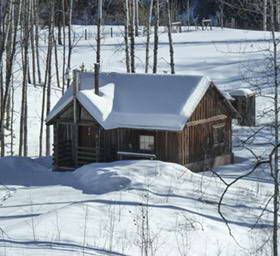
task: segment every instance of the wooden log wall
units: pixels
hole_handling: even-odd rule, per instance
[[[225,100],[220,94],[214,86],[210,86],[187,123],[185,128],[181,134],[182,148],[182,157],[181,161],[184,165],[193,162],[201,161],[216,156],[226,154],[231,152],[232,136],[231,121],[230,112],[224,101]],[[213,127],[218,124],[224,124],[224,142],[218,145],[214,143],[214,131]]]
[[[132,152],[139,153],[147,153],[156,154],[157,158],[163,161],[176,162],[178,163],[180,160],[180,153],[181,153],[177,144],[181,145],[181,137],[180,132],[160,131],[151,130],[133,129],[119,129],[119,147],[118,151]],[[140,150],[140,136],[143,135],[154,136],[154,141],[155,143],[154,150],[150,151],[146,151]]]

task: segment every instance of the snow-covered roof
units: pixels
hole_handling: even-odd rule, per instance
[[[234,101],[235,99],[230,95],[231,94],[227,92],[223,92],[224,97],[228,100],[230,101]]]
[[[94,93],[94,73],[84,72],[80,72],[80,88],[77,94],[77,100],[104,129],[125,128],[153,129],[158,130],[182,130],[208,88],[211,82],[207,77],[195,75],[139,74],[117,73],[100,73],[100,97]],[[73,99],[73,94],[71,86],[48,115],[46,121],[49,122],[59,114]]]
[[[256,93],[251,90],[247,88],[239,88],[241,89],[234,90],[230,92],[230,95],[233,96],[243,96],[247,97],[255,94]]]

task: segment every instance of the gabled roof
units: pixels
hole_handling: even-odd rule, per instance
[[[94,73],[84,72],[80,72],[80,87],[76,97],[79,102],[89,113],[104,129],[125,128],[132,128],[162,130],[182,130],[207,90],[212,82],[207,77],[190,75],[142,74],[114,73],[100,73],[100,97],[94,93]],[[49,124],[73,99],[73,94],[71,86],[48,115],[46,120]]]

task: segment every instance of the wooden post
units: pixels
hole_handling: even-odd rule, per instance
[[[56,171],[58,167],[59,154],[58,153],[58,134],[59,122],[57,121],[54,126],[53,134],[54,142],[54,146],[53,144],[54,149],[53,164],[53,170]]]
[[[101,128],[99,126],[98,128],[98,132],[96,134],[96,162],[100,162],[100,154],[101,148],[100,149],[101,142],[100,144],[101,131],[100,133]]]
[[[89,39],[88,38],[87,33],[87,29],[85,29],[85,40]]]
[[[121,151],[120,150],[120,127],[117,131],[117,152]],[[117,153],[117,160],[121,160],[120,157],[119,153],[118,155]]]
[[[111,38],[113,38],[113,28],[111,26],[110,30],[111,34]]]
[[[99,77],[100,69],[100,65],[99,63],[95,63],[94,65],[95,73],[94,72],[95,80],[95,94],[99,96],[99,90],[100,82]]]
[[[73,121],[74,119],[73,125],[72,144],[73,154],[74,166],[75,168],[78,167],[78,137],[79,139],[78,132],[78,108],[77,96],[77,92],[79,88],[80,78],[80,73],[78,70],[74,70],[73,73],[73,79],[74,77],[73,86]]]

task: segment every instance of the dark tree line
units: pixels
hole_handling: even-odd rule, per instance
[[[264,0],[254,0],[250,1],[236,0],[230,0],[225,2],[228,4],[221,4],[224,0],[170,0],[171,20],[182,21],[183,23],[187,23],[187,16],[191,15],[191,24],[200,24],[203,18],[211,18],[216,25],[221,25],[220,16],[222,11],[223,17],[223,22],[225,25],[229,24],[234,20],[237,28],[250,29],[263,29],[262,18],[263,14],[259,13],[246,12],[246,9],[253,9],[257,1],[259,6]],[[83,1],[73,0],[73,12],[72,16],[73,23],[84,24],[97,24],[98,16],[98,1]],[[125,0],[104,0],[103,5],[103,24],[114,25],[124,25],[125,23],[123,7]],[[62,12],[68,8],[70,4],[70,0],[60,1],[62,0],[55,0],[55,25],[62,27]],[[147,15],[149,11],[151,0],[139,0],[139,21],[140,25],[145,25]],[[41,23],[46,25],[49,19],[49,15],[50,11],[48,1],[46,0],[40,0],[40,17]],[[154,16],[152,20],[156,20]]]

